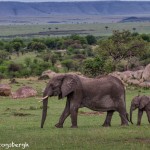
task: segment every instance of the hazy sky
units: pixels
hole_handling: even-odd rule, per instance
[[[52,2],[65,1],[116,1],[114,0],[0,0],[1,1],[14,1],[27,2],[46,2],[44,1],[49,2],[47,1]],[[118,1],[150,1],[150,0],[115,0]]]

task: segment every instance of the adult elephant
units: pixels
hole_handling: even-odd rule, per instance
[[[130,110],[130,119],[131,123],[133,123],[132,120],[132,112],[138,108],[138,116],[137,125],[141,125],[141,121],[143,113],[143,111],[145,111],[147,115],[149,123],[150,123],[150,96],[146,96],[145,95],[141,96],[135,96],[132,100]]]
[[[54,96],[58,96],[59,100],[65,97],[67,97],[66,105],[64,110],[61,116],[60,117],[59,121],[55,126],[58,128],[62,128],[65,120],[70,114],[71,116],[72,128],[76,128],[77,126],[77,117],[78,109],[84,107],[86,107],[92,110],[97,111],[107,112],[107,115],[104,123],[103,126],[108,127],[106,126],[111,126],[111,121],[114,111],[118,111],[120,115],[121,119],[121,125],[128,125],[125,97],[125,91],[124,86],[120,80],[115,77],[111,76],[105,76],[97,79],[82,77],[77,75],[69,74],[61,74],[63,75],[58,75],[52,78],[47,85],[44,91],[43,96],[43,110],[41,123],[41,127],[42,129],[47,115],[48,96],[49,97]]]

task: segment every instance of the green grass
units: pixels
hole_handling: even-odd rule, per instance
[[[38,102],[37,98],[30,98],[19,100],[14,100],[8,97],[0,97],[0,143],[11,143],[12,141],[15,143],[28,143],[30,147],[27,149],[36,150],[111,150],[146,150],[150,149],[150,133],[149,126],[145,113],[142,120],[142,124],[139,128],[135,124],[127,127],[120,127],[120,119],[118,113],[115,113],[112,120],[112,127],[106,128],[102,127],[103,122],[105,118],[105,114],[99,115],[78,115],[78,128],[74,129],[70,128],[71,124],[70,121],[70,117],[65,121],[64,128],[60,129],[55,128],[54,126],[58,121],[60,115],[64,108],[65,104],[65,100],[57,100],[57,98],[53,98],[49,99],[49,106],[47,119],[45,125],[43,129],[40,128],[41,115],[41,111],[40,107],[42,104]],[[39,90],[45,87],[45,81],[28,80],[18,79],[20,86],[23,84],[29,84]],[[127,108],[129,113],[130,102],[133,97],[138,94],[138,89],[127,89]],[[136,123],[137,117],[137,111],[135,111],[133,115],[133,119],[134,123]],[[142,90],[141,94],[149,94],[150,90]],[[89,112],[89,109],[84,108],[79,110],[79,111]],[[16,90],[19,85],[12,85]],[[7,83],[8,81],[6,80],[1,83]]]
[[[132,31],[133,33],[133,28],[136,28],[136,31],[134,32],[145,33],[149,34],[150,32],[150,26],[148,22],[137,22],[139,23],[133,22],[135,23],[109,23],[91,24],[60,24],[42,25],[10,25],[12,26],[6,25],[1,25],[0,28],[0,36],[18,35],[23,34],[36,33],[48,31],[50,30],[47,28],[51,28],[50,32],[51,31],[56,31],[55,27],[59,28],[58,29],[57,31],[61,31],[76,30],[87,30],[85,31],[87,34],[91,34],[97,36],[106,36],[111,35],[113,30],[123,30],[123,29]],[[57,33],[55,36],[65,36],[65,34],[61,35],[57,35]],[[108,26],[108,28],[106,31],[105,26]],[[41,37],[38,35],[34,37]],[[49,34],[51,35],[49,36],[54,36],[54,35]]]

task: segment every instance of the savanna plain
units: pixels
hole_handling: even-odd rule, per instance
[[[0,25],[0,38],[5,38],[24,37],[28,38],[31,37],[43,37],[48,36],[52,37],[63,36],[67,36],[72,34],[76,34],[85,35],[91,34],[95,36],[109,36],[111,35],[113,30],[128,30],[132,32],[144,33],[149,34],[150,32],[150,26],[149,22],[137,22],[139,23],[133,22],[130,22],[126,23],[108,23],[84,24],[55,24],[35,25]]]
[[[150,150],[150,134],[149,125],[146,114],[144,113],[141,126],[136,126],[137,118],[137,109],[133,114],[133,120],[134,124],[129,123],[129,126],[124,127],[119,125],[121,124],[119,114],[115,112],[112,119],[111,127],[101,127],[104,121],[107,113],[96,113],[86,108],[79,109],[78,116],[78,128],[74,129],[70,128],[71,124],[70,116],[67,118],[64,124],[64,127],[59,129],[55,127],[64,108],[66,99],[62,100],[57,100],[57,97],[49,98],[49,104],[47,120],[43,129],[40,128],[40,124],[42,111],[42,103],[38,102],[42,96],[42,92],[45,87],[48,80],[39,80],[35,77],[28,78],[15,78],[19,82],[11,85],[13,92],[23,85],[27,85],[31,86],[36,89],[38,93],[37,97],[33,97],[24,99],[13,99],[10,97],[0,97],[0,144],[19,143],[27,143],[30,145],[25,149],[36,150]],[[52,37],[55,30],[56,36],[60,36],[58,35],[64,36],[68,34],[67,29],[73,33],[71,34],[82,32],[80,33],[89,34],[103,36],[111,35],[113,30],[129,30],[132,32],[145,33],[149,33],[150,29],[150,23],[121,23],[113,24],[88,24],[66,25],[61,24],[59,25],[24,25],[0,26],[0,37],[2,38],[7,37],[9,42],[11,37],[27,37],[27,41],[29,37],[38,37],[47,35]],[[138,95],[139,91],[141,95],[149,95],[150,89],[143,89],[131,86],[126,88],[126,103],[127,111],[129,112],[131,101],[133,97]],[[22,56],[16,59],[17,56],[12,56],[12,60],[16,63],[24,63]],[[8,83],[11,82],[7,79],[2,79],[0,83]],[[0,150],[6,149],[6,147],[0,147]],[[32,57],[31,53],[28,53],[28,57]],[[16,148],[9,148],[12,149],[23,149],[21,148]]]
[[[24,85],[32,85],[32,87],[36,88],[39,93],[37,97],[29,98],[18,100],[11,99],[10,97],[1,97],[0,100],[0,143],[11,143],[12,141],[15,143],[28,143],[29,147],[25,149],[38,150],[44,149],[55,150],[71,150],[99,150],[97,149],[106,150],[110,149],[113,150],[128,150],[146,150],[150,149],[150,137],[149,124],[145,113],[142,119],[142,126],[136,126],[137,116],[137,111],[134,112],[133,117],[134,125],[130,124],[126,127],[120,126],[120,118],[118,112],[114,113],[112,120],[112,126],[107,128],[102,127],[102,125],[106,115],[106,113],[94,113],[90,110],[85,108],[79,109],[78,118],[78,128],[74,129],[70,128],[71,124],[70,116],[68,117],[65,123],[63,128],[58,129],[54,127],[58,120],[60,115],[64,108],[66,99],[62,100],[57,100],[57,97],[49,98],[49,102],[48,115],[45,125],[43,129],[40,128],[41,115],[42,109],[42,103],[38,103],[39,99],[42,95],[42,91],[46,85],[49,80],[37,80],[37,78],[31,78],[25,79],[17,79],[18,83],[11,86],[14,92],[19,86]],[[148,95],[150,91],[149,89],[141,89],[134,87],[128,87],[126,90],[126,94],[127,110],[129,113],[130,104],[132,98],[138,94],[139,90],[141,90],[141,95]],[[9,80],[3,80],[2,83],[9,83]],[[13,149],[20,149],[18,148],[10,148]],[[0,149],[7,149],[1,147]]]

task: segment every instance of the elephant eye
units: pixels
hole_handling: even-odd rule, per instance
[[[50,86],[53,90],[54,86],[53,83],[52,85],[51,83]]]
[[[58,84],[52,85],[54,84],[51,85],[52,89],[54,89],[58,87]]]

